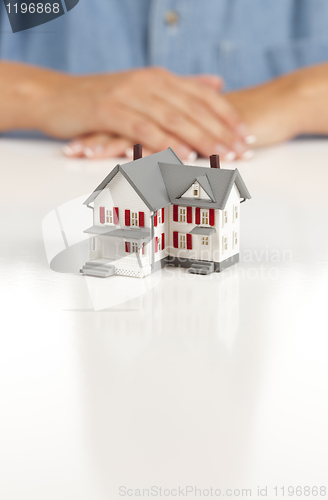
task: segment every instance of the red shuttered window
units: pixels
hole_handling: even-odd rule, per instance
[[[173,246],[174,248],[178,248],[178,233],[179,232],[175,231],[173,233]]]
[[[199,225],[200,223],[200,209],[198,206],[195,211],[195,223]]]
[[[173,205],[173,221],[178,221],[178,208],[180,208],[176,205]]]
[[[125,249],[126,253],[131,253],[131,243],[129,242],[125,242]]]
[[[187,223],[192,223],[192,207],[187,207]]]
[[[165,247],[165,233],[163,233],[161,234],[162,242],[162,251]]]
[[[113,222],[114,224],[118,224],[119,222],[119,209],[118,207],[114,207],[113,210]]]
[[[165,212],[164,208],[160,209],[162,210],[162,223],[164,223],[164,212]]]
[[[154,216],[154,227],[157,227],[157,211]]]
[[[100,223],[103,224],[105,223],[105,207],[99,207],[99,213]]]
[[[130,210],[125,210],[125,226],[130,226]]]
[[[158,251],[158,237],[155,237],[155,253],[159,252]]]
[[[144,212],[139,212],[139,227],[144,227]]]
[[[192,248],[192,236],[191,234],[187,234],[187,249],[191,250]]]
[[[214,226],[215,224],[215,211],[214,209],[210,209],[209,212],[209,224],[210,226]]]

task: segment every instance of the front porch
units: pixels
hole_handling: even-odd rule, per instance
[[[148,228],[138,229],[129,229],[111,228],[99,226],[93,226],[85,231],[85,232],[91,235],[90,244],[90,260],[82,269],[86,270],[85,274],[99,276],[99,268],[104,267],[112,267],[114,271],[112,274],[125,276],[138,277],[144,277],[151,273],[150,256],[150,251],[145,249],[150,238],[150,231]],[[97,272],[92,273],[93,269]]]

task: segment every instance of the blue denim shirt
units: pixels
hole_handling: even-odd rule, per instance
[[[259,83],[276,76],[303,66],[326,61],[328,57],[328,0],[80,0],[79,5],[63,16],[42,26],[14,34],[11,31],[7,16],[1,3],[0,58],[27,62],[77,74],[123,70],[129,68],[150,65],[160,65],[181,74],[215,73],[223,76],[226,82],[226,89],[234,89]],[[168,15],[172,10],[176,15]]]

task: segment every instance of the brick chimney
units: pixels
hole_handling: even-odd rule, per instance
[[[219,155],[215,155],[215,154],[210,156],[210,164],[211,168],[219,168],[220,170],[220,162]]]
[[[142,158],[142,145],[140,144],[134,144],[133,151],[133,160],[137,160]]]

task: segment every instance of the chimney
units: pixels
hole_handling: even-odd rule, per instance
[[[216,168],[220,169],[220,162],[219,155],[215,155],[215,154],[210,156],[210,164],[211,168]]]
[[[133,151],[133,159],[134,161],[142,158],[142,145],[140,144],[134,144]]]

